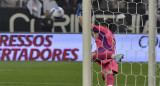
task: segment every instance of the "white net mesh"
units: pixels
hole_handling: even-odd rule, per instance
[[[148,9],[149,11],[148,4],[148,0],[96,0],[91,4],[94,6],[93,17],[93,23],[100,26],[100,22],[103,20],[105,23],[105,20],[109,20],[113,21],[111,23],[107,23],[108,27],[112,26],[112,28],[108,28],[114,33],[114,35],[116,40],[116,44],[115,53],[118,54],[124,54],[124,58],[121,63],[118,64],[118,72],[119,73],[114,76],[115,80],[114,85],[117,86],[148,86]],[[96,60],[94,60],[92,64],[93,82],[93,86],[106,86],[106,80],[102,81],[101,75],[103,70],[102,66],[103,64],[101,59],[101,66],[97,65]],[[156,54],[156,82],[156,86],[160,86],[160,57],[159,59],[160,53],[160,39],[160,35],[157,34],[156,45],[156,50],[155,54]],[[156,14],[155,12],[155,16],[157,16],[157,25],[156,29],[158,33],[159,31],[160,24],[159,20],[159,17],[160,13],[158,8]],[[98,48],[96,46],[95,40],[93,38],[92,42],[92,46],[93,44],[92,50],[97,50],[98,52]],[[159,4],[160,6],[160,3],[155,3],[155,5],[157,8]],[[98,34],[102,34],[99,30]]]

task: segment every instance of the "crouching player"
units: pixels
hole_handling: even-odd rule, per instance
[[[107,81],[106,82],[106,86],[113,86],[114,82],[114,74],[118,74],[118,64],[121,60],[122,58],[123,60],[123,55],[121,54],[115,54],[115,50],[116,42],[115,38],[113,34],[109,29],[107,26],[107,24],[109,24],[112,22],[104,21],[106,22],[102,22],[101,21],[100,26],[94,25],[92,25],[91,29],[93,38],[95,38],[95,40],[97,47],[97,51],[96,49],[93,53],[92,51],[92,61],[97,62],[102,68],[102,76],[103,80]],[[82,26],[82,7],[80,3],[77,11],[77,15],[80,23]],[[112,27],[109,28],[112,29]]]

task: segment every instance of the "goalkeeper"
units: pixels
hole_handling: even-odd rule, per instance
[[[95,38],[95,40],[97,47],[98,50],[96,50],[93,52],[92,53],[92,59],[93,61],[98,63],[102,68],[102,76],[103,80],[107,81],[106,82],[106,85],[109,86],[113,86],[114,82],[114,76],[112,75],[117,74],[118,74],[118,64],[121,60],[122,58],[123,60],[123,55],[121,54],[115,54],[115,49],[116,41],[114,36],[112,32],[108,29],[107,24],[107,23],[109,24],[112,22],[106,21],[105,22],[101,22],[100,25],[101,26],[94,25],[93,24],[91,28],[93,38]],[[78,6],[77,15],[80,23],[82,26],[82,7],[80,3]],[[112,27],[109,28],[112,29]]]

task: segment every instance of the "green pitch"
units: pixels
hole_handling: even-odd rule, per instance
[[[0,64],[0,86],[82,86],[82,62],[40,62],[26,61],[22,62],[16,61],[18,62],[12,61],[1,61]],[[148,65],[145,63],[122,63],[124,64],[119,64],[119,74],[117,77],[117,81],[118,86],[125,86],[125,82],[127,82],[126,85],[127,86],[147,86],[147,84],[144,85],[144,83],[148,83],[148,77],[146,77],[148,69],[147,70]],[[94,86],[104,86],[104,82],[101,78],[100,67],[96,63],[92,66],[95,70],[95,72],[93,72],[94,77],[93,80]],[[158,65],[157,63],[157,73],[160,73],[159,63]],[[160,81],[157,77],[157,85],[159,81]],[[102,85],[97,85],[99,83]],[[131,70],[131,66],[132,64],[132,68]],[[137,84],[135,85],[135,81]]]

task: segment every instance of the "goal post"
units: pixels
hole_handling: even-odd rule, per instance
[[[156,29],[156,15],[155,17],[156,11],[156,0],[149,0],[149,51],[148,49],[149,53],[149,57],[148,68],[148,86],[156,86],[156,77],[155,79],[156,73],[156,64],[155,49],[155,34],[157,30]]]
[[[82,4],[83,8],[82,6],[83,12],[83,16],[82,20],[83,24],[82,23],[83,31],[83,67],[82,65],[83,69],[83,79],[82,77],[83,81],[82,79],[83,82],[83,86],[92,86],[92,79],[91,74],[92,76],[91,71],[91,0],[83,0],[82,2],[83,6]]]
[[[121,16],[121,21],[123,18],[122,24],[118,24],[116,23],[118,34],[116,36],[118,39],[120,25],[121,26],[122,25],[126,26],[126,36],[122,36],[116,41],[121,41],[120,45],[123,45],[116,50],[116,53],[120,53],[125,54],[125,58],[124,62],[119,64],[119,72],[115,77],[116,80],[115,85],[126,86],[130,84],[130,85],[134,85],[136,86],[140,84],[146,86],[144,85],[151,86],[157,86],[156,79],[158,78],[156,74],[156,47],[155,49],[156,40],[155,42],[156,36],[156,28],[157,28],[156,24],[156,20],[157,0],[148,0],[149,2],[150,3],[141,2],[144,0],[140,0],[140,2],[133,2],[135,1],[128,2],[124,0],[116,1],[112,3],[108,0],[102,0],[105,2],[101,3],[104,6],[105,10],[101,9],[100,9],[99,5],[100,3],[98,1],[98,8],[95,12],[94,10],[93,16],[97,15],[96,16],[97,20],[94,20],[98,23],[99,23],[98,18],[103,19],[107,19],[105,18],[116,20],[117,17],[116,14],[121,13],[125,15],[125,16],[126,17]],[[83,31],[83,79],[83,86],[91,86],[95,83],[92,82],[95,72],[95,74],[97,81],[97,86],[101,85],[100,84],[104,85],[99,79],[100,72],[102,72],[102,67],[100,70],[96,69],[93,71],[93,75],[92,77],[93,64],[91,61],[91,0],[84,0],[82,1],[83,15],[83,25],[82,23]],[[142,29],[146,29],[149,30],[149,34],[148,34],[147,30],[144,37],[147,37],[149,36],[149,47],[142,49],[144,47],[140,46],[141,49],[133,50],[132,46],[136,43],[137,43],[138,37],[143,35],[139,33],[141,32],[138,32],[137,36],[134,37],[128,36],[128,30],[131,30],[136,28],[134,27],[145,27]],[[149,8],[149,15],[148,13],[148,9],[145,9],[145,13],[138,12],[142,10],[143,9],[138,9],[139,4],[146,5],[144,6]],[[131,21],[134,24],[125,24],[124,19],[125,21],[125,17],[128,18],[132,18]],[[128,39],[131,43],[129,45],[131,45],[131,48],[125,47],[124,45],[126,40],[126,43]],[[116,10],[112,10],[109,4],[112,6],[117,4],[117,12]],[[125,8],[127,8],[125,10],[121,10],[123,12],[120,12],[120,3],[121,5],[122,3],[121,7],[126,6]],[[130,53],[134,57],[129,59],[134,59],[136,60],[128,61],[128,60]],[[141,19],[139,17],[144,18],[142,17],[146,17],[146,14],[148,20],[145,22]],[[137,61],[137,58],[144,58],[145,60],[146,61],[143,60]],[[148,42],[148,38],[145,40],[147,40],[147,41],[139,39],[142,41],[147,43]],[[142,22],[141,26],[137,24]],[[125,82],[119,83],[119,80]],[[139,18],[139,22],[135,24],[134,23],[138,21]],[[141,84],[140,81],[141,79],[143,79]],[[142,23],[146,23],[148,25],[145,25]],[[133,7],[136,6],[134,11]],[[132,43],[135,39],[136,42],[133,42],[133,45]],[[147,81],[147,76],[148,78],[148,84]],[[137,68],[139,72],[136,71]],[[142,73],[142,69],[143,71],[145,73]],[[137,20],[136,18],[135,16],[137,16]],[[146,60],[148,57],[148,61]],[[149,19],[149,24],[148,22]],[[127,65],[124,64],[129,64]],[[123,77],[124,79],[121,78]]]

